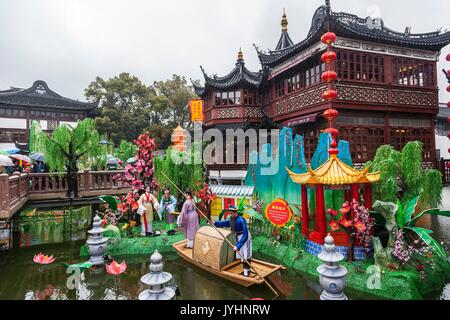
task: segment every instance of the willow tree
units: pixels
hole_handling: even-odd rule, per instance
[[[384,145],[378,148],[373,161],[365,165],[371,165],[370,171],[380,171],[381,177],[379,183],[375,185],[373,194],[375,199],[387,202],[395,202],[399,201],[404,205],[421,194],[421,201],[424,207],[438,207],[442,201],[442,194],[443,186],[441,173],[437,170],[432,169],[422,170],[422,164],[423,144],[419,141],[413,141],[407,143],[400,152],[396,150],[390,145]]]
[[[99,134],[96,129],[93,119],[86,119],[78,122],[76,128],[66,124],[62,124],[53,131],[51,135],[43,132],[36,136],[38,146],[40,146],[40,151],[45,154],[46,162],[51,173],[57,173],[67,172],[67,197],[78,197],[78,180],[77,176],[78,168],[78,161],[83,157],[96,157],[101,153],[101,149],[99,145]]]

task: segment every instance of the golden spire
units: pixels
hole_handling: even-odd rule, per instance
[[[240,48],[239,50],[238,57],[237,61],[239,62],[243,62],[244,60],[242,49]]]
[[[282,28],[282,32],[287,32],[288,28],[287,30],[288,22],[286,14],[285,9],[284,7],[283,9],[283,14],[281,24]]]

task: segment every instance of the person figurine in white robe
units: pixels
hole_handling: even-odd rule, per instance
[[[138,201],[139,206],[138,213],[141,217],[141,236],[153,235],[152,222],[153,224],[153,206],[158,213],[159,208],[159,204],[155,196],[151,192],[150,186],[147,186],[144,193],[141,196]]]

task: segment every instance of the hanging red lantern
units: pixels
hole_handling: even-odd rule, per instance
[[[450,122],[450,115],[447,120],[448,122],[449,124]]]
[[[324,130],[325,133],[329,133],[332,137],[336,139],[336,138],[339,134],[339,133],[338,129],[334,128],[330,127],[332,128],[328,128]]]
[[[340,151],[336,148],[330,148],[328,151],[329,154],[332,155],[337,155],[339,152]]]
[[[334,90],[328,89],[330,90],[326,90],[322,95],[322,96],[325,100],[330,101],[335,100],[337,98],[338,94],[336,90]]]
[[[446,60],[450,62],[450,55],[449,53],[446,57]]]
[[[330,145],[330,147],[334,149],[335,147],[336,149],[338,145],[336,141],[336,140],[333,139]]]
[[[450,108],[450,100],[447,104],[447,107]]]
[[[449,85],[446,90],[448,91],[446,92],[450,92],[450,85]]]
[[[336,80],[337,78],[337,73],[334,71],[326,71],[322,73],[322,80],[327,82],[331,82]]]
[[[330,45],[336,41],[336,34],[332,32],[327,32],[321,37],[321,41],[325,44],[329,46]]]
[[[332,51],[328,51],[323,54],[322,54],[321,58],[322,62],[327,63],[325,64],[329,64],[331,63],[337,59],[337,55],[336,52]]]
[[[323,115],[328,121],[332,121],[338,117],[339,113],[336,109],[332,109],[330,108],[325,111]]]

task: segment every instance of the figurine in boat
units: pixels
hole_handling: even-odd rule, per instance
[[[243,271],[242,275],[248,278],[250,271],[250,266],[252,255],[252,240],[251,235],[247,228],[246,220],[240,215],[235,207],[230,206],[228,210],[230,213],[230,218],[226,220],[222,221],[214,221],[214,226],[221,228],[230,228],[230,230],[236,234],[236,244],[233,248],[233,251],[237,253],[239,250],[239,254],[236,254],[236,258],[241,259],[243,266]]]
[[[160,206],[162,213],[163,216],[165,220],[165,228],[168,234],[171,235],[175,234],[175,223],[176,219],[175,215],[177,200],[173,195],[171,195],[169,186],[165,186],[163,190],[165,192],[164,193],[160,201]]]
[[[155,196],[151,192],[150,186],[146,186],[145,191],[140,197],[138,201],[139,207],[137,212],[140,216],[141,224],[141,236],[153,235],[152,222],[153,224],[153,206],[158,213],[159,209],[159,204]]]
[[[185,236],[187,240],[186,248],[193,248],[195,236],[199,228],[199,219],[198,215],[196,211],[191,189],[188,188],[185,193],[186,200],[183,205],[181,213],[179,217],[179,226],[183,228]]]

